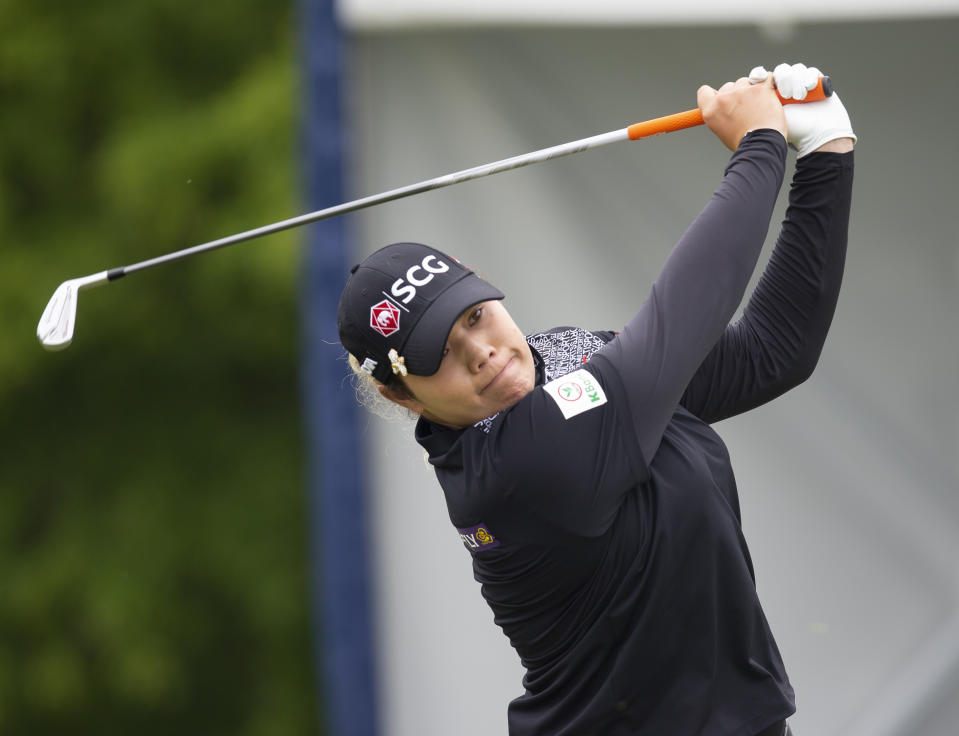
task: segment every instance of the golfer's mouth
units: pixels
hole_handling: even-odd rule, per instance
[[[507,371],[515,359],[516,358],[511,358],[503,367],[483,389],[478,393],[483,394],[486,390],[498,383]]]

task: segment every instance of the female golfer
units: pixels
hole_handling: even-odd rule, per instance
[[[839,98],[783,108],[773,92],[773,81],[783,97],[802,98],[818,79],[818,70],[780,64],[772,75],[758,68],[747,78],[697,92],[708,128],[733,152],[718,190],[678,242],[644,302],[619,334],[564,327],[525,337],[502,305],[503,294],[445,253],[411,242],[383,247],[354,269],[340,301],[338,330],[355,366],[386,398],[419,414],[415,432],[443,488],[451,520],[472,555],[474,574],[492,611],[526,668],[523,693],[507,709],[512,736],[782,736],[795,709],[792,688],[757,596],[751,559],[742,533],[736,485],[725,446],[709,424],[765,403],[805,380],[815,366],[832,317],[842,277],[853,174],[853,130]],[[798,152],[788,211],[768,265],[739,322],[731,324],[763,245],[785,169],[787,140]]]

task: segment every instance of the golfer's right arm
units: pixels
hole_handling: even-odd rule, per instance
[[[569,418],[561,410],[562,397],[557,397],[548,384],[534,391],[504,417],[492,442],[497,460],[477,482],[503,488],[504,497],[558,529],[592,537],[607,531],[620,509],[624,495],[650,478],[650,463],[689,380],[722,333],[740,303],[761,251],[785,168],[786,147],[782,108],[771,89],[753,88],[723,92],[739,96],[739,104],[715,113],[722,124],[720,139],[727,143],[740,134],[741,138],[718,190],[672,251],[644,304],[617,337],[593,354],[583,368],[604,389]],[[775,107],[771,114],[764,94],[770,95]],[[475,467],[488,467],[477,457]]]

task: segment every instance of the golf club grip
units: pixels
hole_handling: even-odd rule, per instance
[[[627,129],[629,139],[634,140],[702,125],[704,121],[701,109],[694,109],[630,125]],[[808,92],[806,98],[800,100],[779,98],[783,105],[790,104],[820,101],[825,99],[833,94],[833,88],[829,77],[821,76],[818,85]]]

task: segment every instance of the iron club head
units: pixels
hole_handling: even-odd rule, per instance
[[[54,292],[43,313],[37,327],[37,337],[44,348],[50,351],[62,350],[69,346],[73,336],[76,320],[78,293],[81,289],[101,284],[107,281],[107,271],[63,282]]]

